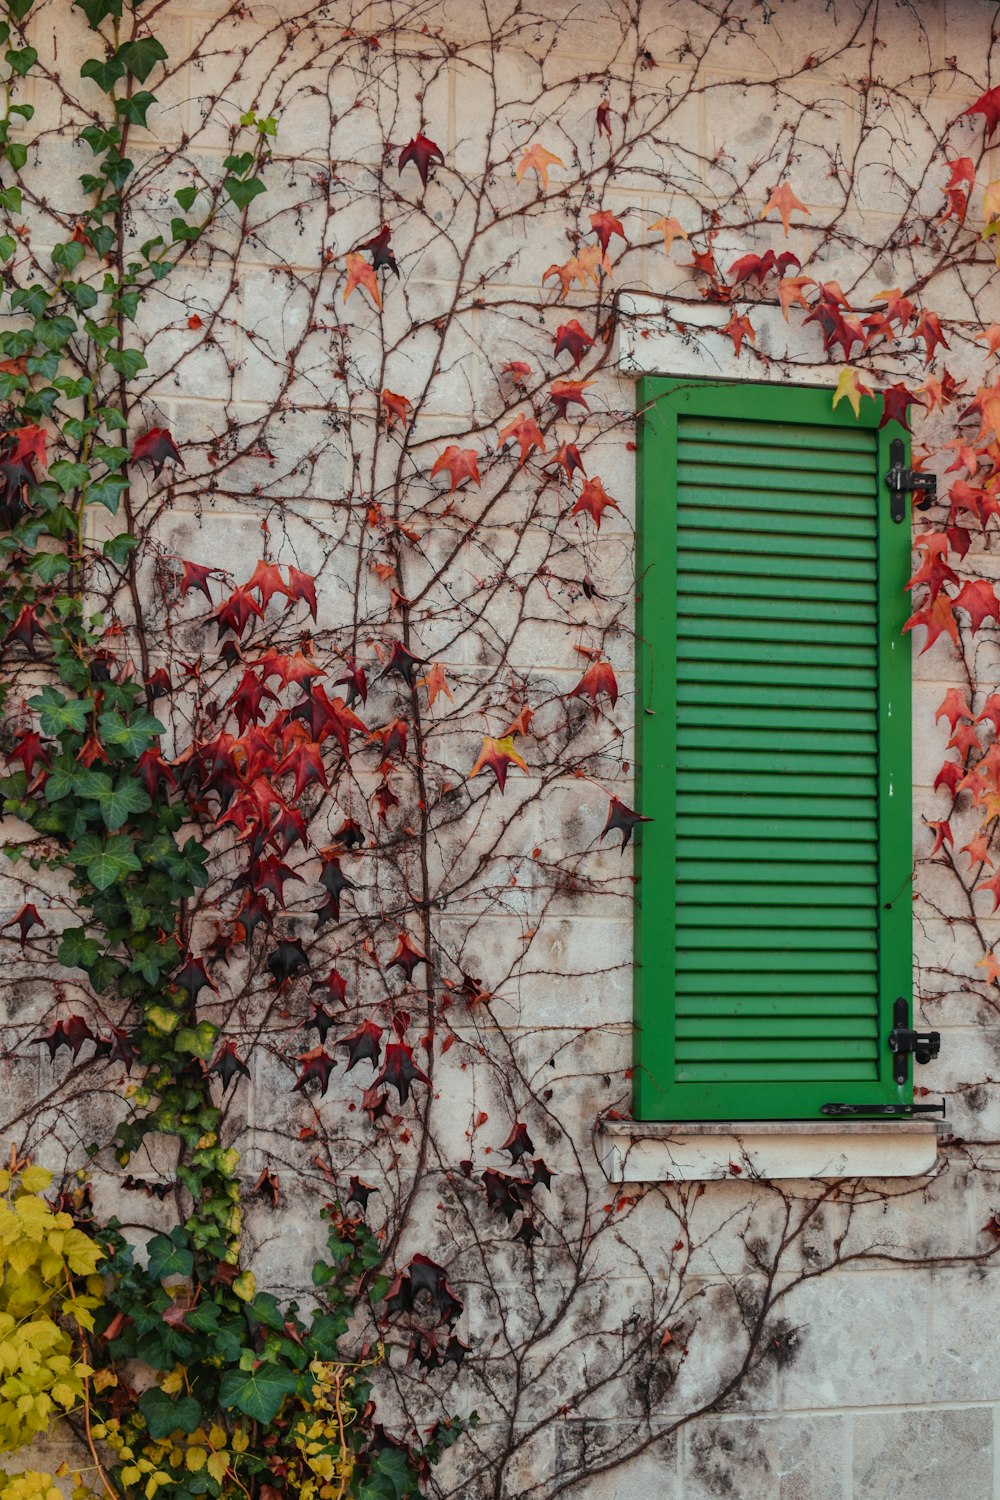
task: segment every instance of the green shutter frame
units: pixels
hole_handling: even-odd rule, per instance
[[[906,1105],[913,1086],[894,1084],[888,1039],[896,997],[911,997],[910,637],[903,635],[910,556],[910,525],[891,522],[885,481],[891,439],[908,437],[895,422],[878,429],[882,403],[866,397],[857,421],[845,402],[833,411],[830,390],[649,378],[639,382],[639,587],[637,661],[638,810],[650,818],[637,837],[635,1116],[641,1120],[812,1119],[829,1103]]]

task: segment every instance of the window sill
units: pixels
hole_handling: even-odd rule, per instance
[[[599,1127],[604,1146],[603,1165],[612,1182],[814,1179],[853,1177],[916,1177],[933,1173],[938,1158],[938,1125],[935,1121],[915,1119],[893,1121],[873,1119],[845,1124],[833,1121],[654,1123],[627,1121],[603,1121]]]

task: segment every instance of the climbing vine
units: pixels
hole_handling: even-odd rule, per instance
[[[885,417],[914,425],[919,464],[939,474],[940,502],[919,518],[913,618],[925,719],[948,722],[927,842],[919,849],[921,1002],[936,1024],[996,1010],[997,673],[991,543],[1000,444],[993,258],[1000,200],[988,176],[1000,91],[918,29],[894,74],[902,18],[873,1],[840,18],[816,4],[808,39],[785,6],[751,22],[728,0],[662,16],[638,0],[613,17],[491,4],[458,22],[443,5],[174,8],[103,0],[10,0],[0,123],[0,544],[5,812],[9,815],[4,1052],[15,1151],[7,1211],[66,1236],[44,1300],[57,1354],[77,1371],[55,1401],[83,1444],[75,1490],[115,1495],[556,1496],[651,1452],[797,1357],[796,1305],[822,1276],[868,1265],[982,1266],[1000,1242],[981,1143],[990,1134],[988,1069],[942,1077],[956,1131],[945,1158],[987,1232],[917,1251],[885,1242],[883,1183],[752,1183],[712,1185],[608,1185],[599,1127],[629,1114],[631,876],[622,850],[641,832],[628,730],[635,588],[630,511],[636,413],[617,356],[667,335],[677,371],[825,384],[834,403],[881,397]],[[1,1500],[48,1494],[60,1477],[31,1471],[5,1480]],[[29,1151],[61,1174],[51,1203],[22,1158]],[[941,1182],[895,1189],[897,1213]]]

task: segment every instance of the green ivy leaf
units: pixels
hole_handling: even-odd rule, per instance
[[[111,562],[120,567],[125,564],[129,555],[138,545],[138,538],[126,532],[107,539],[103,546],[103,553]]]
[[[165,731],[163,725],[151,714],[144,712],[136,713],[128,722],[118,713],[113,711],[100,714],[98,722],[101,740],[108,747],[120,749],[129,757],[141,755],[148,746],[151,737],[162,735]]]
[[[8,0],[7,8],[12,16],[19,22],[23,21],[29,13],[35,0]]]
[[[77,330],[77,325],[74,319],[64,315],[60,315],[53,318],[39,319],[32,330],[35,339],[51,350],[58,352],[64,349],[67,342]]]
[[[22,201],[21,191],[16,185],[0,190],[0,206],[10,212],[16,214],[21,213]]]
[[[164,47],[157,39],[150,37],[143,37],[122,44],[117,50],[116,57],[139,82],[144,82],[157,62],[165,60],[168,55]]]
[[[255,197],[266,191],[264,183],[258,178],[241,179],[231,176],[224,178],[223,186],[230,200],[240,209],[248,207]]]
[[[116,114],[126,119],[131,123],[146,127],[146,114],[151,105],[156,102],[156,96],[149,91],[139,90],[131,98],[117,99],[115,103]]]
[[[103,820],[107,828],[112,831],[122,827],[128,820],[130,814],[146,811],[151,805],[150,799],[144,788],[136,781],[128,779],[113,785],[98,795],[96,799],[100,807]]]
[[[17,50],[7,50],[4,57],[14,73],[23,78],[37,60],[37,52],[32,46]]]
[[[103,993],[115,983],[124,971],[124,965],[120,962],[107,955],[102,955],[93,963],[87,966],[90,983],[97,993]]]
[[[174,194],[175,199],[186,213],[193,205],[198,194],[198,188],[194,186],[186,186],[186,187],[176,190]]]
[[[76,241],[70,241],[57,244],[53,249],[52,254],[53,264],[71,273],[81,262],[85,258],[86,250],[82,244]]]
[[[211,1057],[220,1028],[203,1019],[195,1028],[187,1027],[182,1028],[176,1033],[175,1044],[176,1050],[180,1053],[194,1055],[206,1061]]]
[[[0,259],[5,261],[10,259],[13,255],[16,249],[16,241],[12,235],[4,234],[0,236]]]
[[[85,929],[81,927],[68,929],[63,933],[58,952],[58,962],[65,967],[89,969],[97,962],[100,955],[99,946],[95,939],[87,937]]]
[[[69,572],[71,567],[70,559],[64,553],[39,553],[32,558],[29,564],[32,574],[46,584],[50,583],[56,578]]]
[[[105,93],[110,93],[118,81],[125,76],[126,69],[124,64],[116,55],[104,60],[90,59],[83,64],[80,71],[81,77],[92,79]]]
[[[86,16],[92,30],[96,30],[102,21],[111,17],[122,19],[122,0],[73,0],[74,5],[79,6]]]
[[[109,350],[107,357],[108,363],[128,380],[133,379],[139,372],[147,367],[147,361],[139,350],[131,348],[120,350]]]
[[[127,430],[127,420],[121,411],[115,408],[102,406],[97,408],[97,414],[101,419],[108,430]]]
[[[127,835],[119,835],[103,840],[94,834],[85,834],[77,843],[72,856],[75,865],[84,869],[89,881],[97,890],[102,891],[124,880],[128,874],[140,870],[142,864],[134,851],[132,840]]]
[[[169,1438],[174,1432],[191,1433],[200,1425],[202,1414],[201,1405],[191,1396],[180,1396],[173,1399],[159,1388],[155,1387],[144,1391],[138,1399],[139,1407],[145,1417],[150,1437],[155,1440]]]
[[[85,733],[90,706],[85,700],[67,698],[50,685],[46,685],[40,692],[28,701],[28,706],[39,712],[41,732],[46,736],[58,738],[67,730],[80,734]]]
[[[85,484],[90,476],[87,465],[80,463],[72,463],[65,460],[57,460],[49,465],[49,477],[57,485],[63,494],[67,494]]]
[[[417,1477],[407,1461],[405,1454],[395,1448],[383,1448],[378,1451],[374,1457],[369,1478],[362,1486],[359,1492],[359,1500],[405,1500],[418,1495]]]
[[[225,1409],[234,1408],[265,1426],[273,1420],[281,1408],[284,1398],[296,1389],[298,1383],[297,1376],[291,1371],[275,1364],[261,1364],[255,1371],[230,1370],[224,1375],[219,1390],[219,1403]]]
[[[186,1277],[190,1275],[194,1264],[193,1254],[186,1244],[186,1236],[184,1230],[176,1227],[169,1237],[161,1234],[153,1237],[148,1244],[148,1274],[153,1281],[161,1281],[169,1277]]]
[[[249,1305],[248,1310],[256,1320],[264,1326],[280,1333],[284,1331],[285,1323],[285,1318],[273,1294],[262,1292],[257,1294]]]
[[[124,477],[109,475],[88,487],[87,494],[88,503],[103,505],[113,515],[117,514],[122,492],[128,488],[129,481]]]

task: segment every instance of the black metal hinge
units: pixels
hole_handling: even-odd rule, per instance
[[[893,522],[902,523],[906,518],[905,496],[910,492],[919,492],[923,498],[915,503],[919,509],[925,509],[935,500],[937,491],[936,475],[917,472],[904,466],[905,448],[902,439],[893,439],[890,445],[890,468],[885,477],[890,494],[890,515]]]
[[[923,1033],[909,1027],[909,1004],[905,997],[898,997],[894,1004],[893,1015],[893,1028],[888,1037],[888,1046],[894,1055],[893,1070],[894,1083],[905,1086],[909,1075],[909,1055],[913,1055],[915,1062],[925,1064],[939,1055],[941,1042],[940,1033],[934,1031]]]
[[[820,1113],[828,1117],[873,1116],[905,1119],[924,1114],[940,1114],[943,1119],[946,1113],[946,1101],[935,1104],[923,1104],[903,1105],[876,1103],[871,1104],[829,1103],[821,1106]]]

